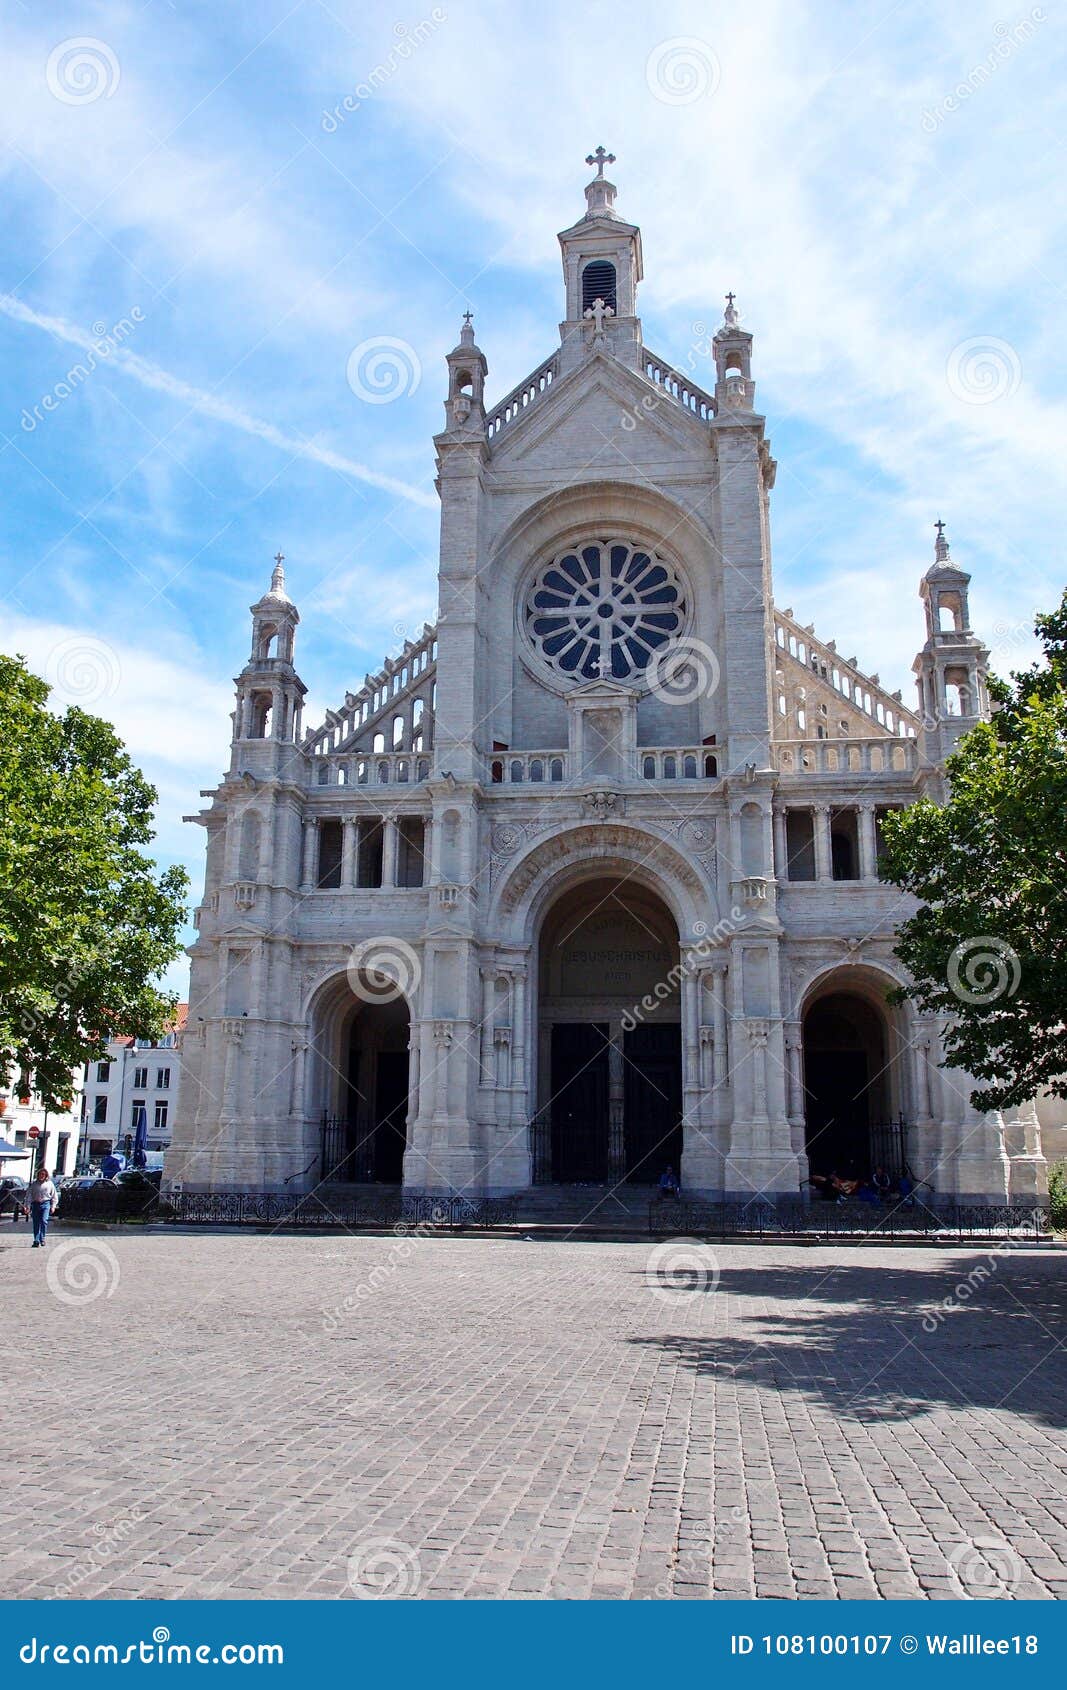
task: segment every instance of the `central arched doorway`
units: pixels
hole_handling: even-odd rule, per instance
[[[559,1183],[655,1183],[668,1162],[678,1172],[682,1150],[682,1062],[677,925],[662,898],[631,879],[609,876],[581,881],[562,894],[550,908],[541,926],[538,963],[538,1116],[544,1128],[544,1151],[534,1177]]]
[[[808,1004],[803,1020],[805,1142],[811,1177],[817,1180],[837,1174],[844,1178],[864,1180],[880,1165],[895,1177],[904,1171],[903,1127],[898,1115],[899,1104],[893,1032],[884,1006],[873,992],[846,989],[831,982]]]

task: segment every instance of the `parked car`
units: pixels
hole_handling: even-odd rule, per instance
[[[119,1186],[155,1191],[160,1189],[162,1174],[162,1169],[127,1169],[115,1176],[114,1183]]]
[[[10,1213],[14,1221],[27,1210],[27,1181],[20,1176],[4,1176],[0,1181],[0,1217]]]

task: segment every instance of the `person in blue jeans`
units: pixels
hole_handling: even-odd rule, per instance
[[[29,1186],[27,1194],[33,1226],[33,1248],[45,1246],[49,1221],[58,1204],[58,1192],[50,1177],[47,1169],[43,1167],[38,1169],[36,1176]]]

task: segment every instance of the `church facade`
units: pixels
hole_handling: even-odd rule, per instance
[[[230,769],[196,820],[207,830],[206,890],[196,918],[182,1095],[165,1177],[188,1190],[311,1190],[338,1183],[486,1196],[540,1185],[654,1183],[669,1163],[688,1192],[736,1198],[804,1193],[814,1175],[906,1172],[944,1201],[1025,1199],[1045,1189],[1037,1114],[978,1114],[967,1077],[941,1065],[943,1024],[886,999],[904,977],[892,949],[906,901],[877,875],[885,813],[943,789],[943,762],[961,733],[986,712],[986,650],[969,625],[967,574],[953,562],[941,527],[919,592],[926,636],[916,661],[917,710],[773,601],[769,514],[776,467],[756,400],[751,344],[730,296],[710,351],[708,391],[645,346],[637,308],[642,236],[617,211],[601,148],[583,216],[560,235],[566,304],[558,348],[509,396],[486,405],[487,363],[468,318],[448,362],[444,428],[435,438],[441,511],[438,621],[308,728],[294,652],[299,618],[278,559],[269,591],[252,607],[252,653],[237,682]]]

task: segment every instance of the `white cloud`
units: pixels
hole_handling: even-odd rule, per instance
[[[313,441],[299,439],[221,398],[184,381],[120,344],[105,353],[106,362],[147,387],[180,401],[191,410],[264,441],[293,456],[303,457],[425,508],[437,509],[437,499],[433,493],[379,472]],[[9,294],[0,294],[0,311],[14,321],[34,326],[90,354],[98,343],[78,327],[58,317],[38,312]]]

